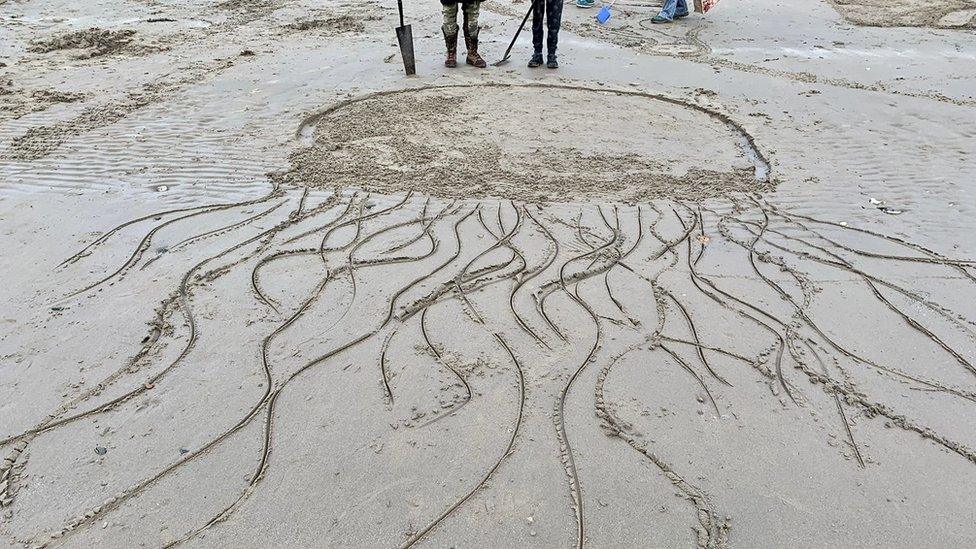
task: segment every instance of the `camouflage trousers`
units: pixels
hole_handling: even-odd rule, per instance
[[[443,29],[446,34],[453,35],[457,33],[459,29],[457,21],[457,16],[460,4],[463,12],[463,23],[468,32],[477,31],[478,27],[478,19],[480,11],[480,2],[471,1],[473,2],[456,2],[449,4],[443,4]]]

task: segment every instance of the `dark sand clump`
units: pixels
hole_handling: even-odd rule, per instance
[[[114,30],[107,30],[94,27],[35,41],[28,50],[35,53],[47,53],[64,50],[87,50],[78,57],[83,58],[92,58],[121,52],[129,49],[133,42],[136,32],[130,29]]]
[[[11,80],[6,82],[0,82],[0,119],[15,119],[31,113],[42,111],[55,104],[74,103],[84,99],[88,96],[83,93],[69,92],[52,89],[25,90],[16,88]]]
[[[379,17],[369,17],[362,19],[347,15],[342,16],[327,18],[305,19],[299,20],[284,26],[285,30],[301,32],[315,30],[321,30],[331,35],[350,33],[360,33],[365,31],[365,26],[364,21],[371,21],[379,19]]]

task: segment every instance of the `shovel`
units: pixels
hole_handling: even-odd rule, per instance
[[[611,16],[611,9],[615,1],[616,0],[611,0],[610,5],[604,4],[601,9],[598,13],[596,17],[600,24],[606,24]]]
[[[524,27],[529,17],[533,11],[533,2],[530,0],[530,5],[528,10],[512,40],[504,54],[503,58],[499,61],[493,64],[493,66],[501,66],[509,61],[511,51],[517,39]]]
[[[400,26],[395,29],[404,66],[407,75],[414,75],[416,72],[413,43],[412,32],[411,26],[404,24],[404,16],[402,0],[398,0],[398,5],[400,21]]]

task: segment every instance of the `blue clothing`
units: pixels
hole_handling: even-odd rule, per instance
[[[659,16],[670,21],[676,16],[683,16],[688,15],[689,12],[687,4],[687,0],[665,0],[662,8],[659,14]]]

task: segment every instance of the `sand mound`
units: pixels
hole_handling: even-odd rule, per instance
[[[763,158],[740,128],[712,112],[642,94],[562,87],[463,86],[401,91],[354,100],[315,119],[307,129],[310,145],[293,155],[291,171],[279,176],[284,183],[300,186],[360,187],[389,194],[413,190],[444,197],[490,196],[535,201],[572,201],[589,198],[629,201],[663,197],[694,199],[768,188]],[[586,106],[567,110],[566,105]]]
[[[886,27],[903,26],[953,28],[976,28],[976,0],[936,0],[932,1],[914,0],[832,0],[839,12],[848,20],[858,25]]]
[[[375,21],[382,18],[378,16],[370,16],[363,18],[358,18],[348,15],[341,16],[326,18],[303,19],[284,25],[284,28],[289,31],[302,32],[315,30],[324,32],[329,35],[337,35],[347,33],[360,33],[366,30],[365,21]]]
[[[130,29],[114,30],[106,30],[94,27],[88,29],[72,32],[33,42],[28,51],[36,53],[46,53],[63,50],[88,50],[79,57],[84,58],[92,58],[116,53],[130,49],[136,32]]]

